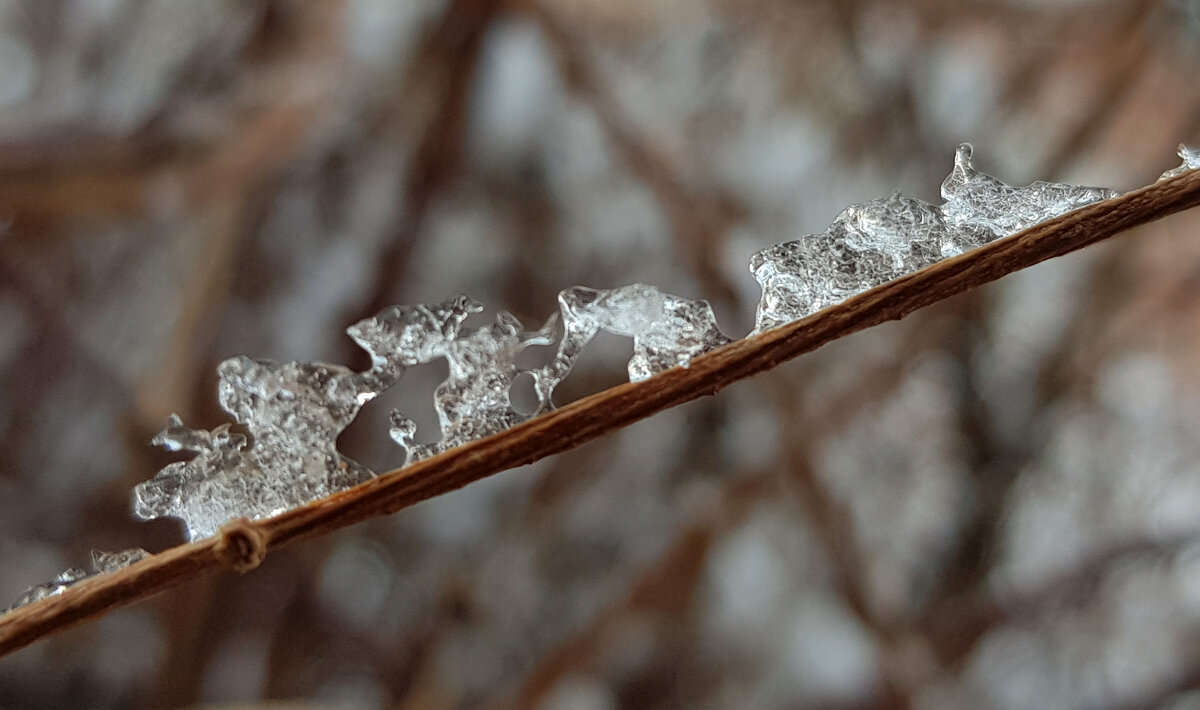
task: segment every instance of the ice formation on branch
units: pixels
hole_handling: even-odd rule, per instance
[[[526,372],[516,365],[516,356],[527,346],[552,343],[553,318],[539,331],[527,332],[515,316],[501,311],[491,324],[475,330],[465,329],[462,325],[468,316],[482,311],[484,307],[464,294],[434,306],[394,306],[351,327],[348,331],[352,338],[370,352],[376,367],[393,369],[430,362],[440,357],[449,363],[449,377],[435,389],[435,406],[441,430],[441,440],[429,445],[413,442],[416,424],[396,410],[392,414],[391,436],[406,450],[409,461],[423,459],[455,446],[502,431],[527,418],[512,407],[509,394],[517,377]],[[544,411],[550,404],[548,395],[539,402],[538,411]]]
[[[1200,169],[1200,148],[1194,148],[1181,144],[1178,147],[1178,154],[1182,160],[1182,164],[1178,167],[1174,168],[1163,173],[1158,180],[1162,180],[1177,176],[1194,169]]]
[[[394,306],[351,326],[346,332],[372,356],[372,368],[362,373],[325,363],[277,363],[237,357],[220,364],[220,403],[250,435],[234,434],[227,425],[208,431],[187,429],[173,417],[154,442],[195,456],[172,464],[135,489],[135,515],[144,518],[175,516],[184,520],[191,540],[215,534],[232,517],[264,518],[360,483],[375,474],[337,452],[336,439],[365,403],[400,380],[406,368],[445,358],[450,374],[434,391],[441,438],[429,444],[415,442],[416,424],[401,412],[392,411],[390,433],[411,462],[504,430],[553,407],[553,391],[568,374],[585,346],[601,330],[633,339],[633,355],[627,366],[631,382],[641,380],[731,342],[719,329],[710,304],[666,294],[652,286],[637,284],[609,290],[573,287],[558,294],[559,309],[539,330],[529,331],[511,314],[501,311],[490,324],[475,329],[463,327],[468,317],[483,310],[483,305],[462,294],[434,305]],[[969,144],[958,148],[953,170],[942,185],[943,205],[897,195],[846,208],[826,231],[755,253],[750,266],[763,291],[755,325],[758,332],[794,320],[868,289],[1085,204],[1114,195],[1113,191],[1041,182],[1014,188],[974,169]],[[516,411],[509,397],[515,382],[521,377],[531,377],[538,400],[532,414]],[[548,365],[521,368],[517,356],[529,346],[554,344],[558,344]]]
[[[553,390],[570,372],[579,354],[599,329],[634,338],[634,354],[628,366],[631,379],[640,380],[669,367],[685,365],[691,357],[730,342],[717,328],[711,307],[704,301],[692,301],[664,294],[652,286],[638,284],[605,292],[576,286],[559,294],[560,310],[537,331],[526,331],[517,318],[502,310],[493,323],[473,331],[461,327],[468,315],[482,311],[482,305],[463,295],[433,306],[394,306],[349,328],[348,333],[371,354],[376,367],[392,368],[423,364],[443,356],[449,364],[449,377],[435,390],[435,406],[441,430],[441,440],[429,445],[413,441],[417,425],[399,411],[391,413],[391,437],[407,451],[408,461],[420,460],[475,439],[498,433],[532,416],[515,410],[509,396],[516,379],[524,374],[532,378],[538,400],[534,414],[551,410]],[[515,362],[519,353],[531,345],[552,345],[558,320],[563,326],[554,360],[540,368],[519,368]]]
[[[358,374],[342,366],[323,363],[281,363],[238,356],[222,362],[218,369],[220,403],[248,432],[252,443],[225,424],[212,431],[188,429],[174,414],[152,442],[171,450],[196,454],[190,460],[171,463],[150,480],[135,486],[134,514],[143,519],[172,516],[184,519],[191,540],[214,535],[222,524],[236,517],[264,518],[347,488],[374,476],[368,469],[341,455],[336,448],[336,437],[352,422],[362,404],[375,397],[389,380],[376,370]]]
[[[103,574],[113,572],[133,564],[148,556],[148,552],[141,548],[130,548],[120,551],[111,553],[98,550],[93,550],[91,554],[93,567],[97,574]]]
[[[632,338],[634,349],[628,368],[630,381],[639,381],[672,367],[685,366],[694,357],[732,342],[719,329],[710,304],[705,300],[693,301],[663,293],[653,286],[634,284],[622,288],[604,290],[576,287],[560,292],[558,300],[566,332],[560,345],[559,356],[551,366],[553,382],[558,383],[570,368],[570,363],[560,375],[564,362],[573,363],[579,352],[600,330]]]
[[[228,423],[210,431],[188,429],[173,415],[153,443],[193,456],[169,465],[135,488],[134,511],[139,518],[180,517],[191,540],[213,535],[232,518],[262,519],[355,485],[376,474],[338,452],[335,441],[365,403],[399,382],[406,368],[445,358],[450,374],[434,391],[441,438],[431,445],[414,442],[415,423],[399,411],[392,412],[390,435],[403,449],[408,463],[501,431],[552,408],[554,389],[570,372],[585,346],[602,330],[633,339],[633,355],[627,367],[632,382],[674,367],[687,367],[692,358],[728,344],[708,302],[669,295],[652,286],[637,284],[609,290],[573,287],[558,294],[558,309],[539,330],[527,331],[517,318],[502,310],[488,326],[464,328],[466,319],[484,307],[463,294],[434,305],[392,306],[347,328],[347,334],[371,356],[372,365],[365,373],[326,363],[275,362],[236,356],[218,366],[220,404],[247,433],[236,433]],[[897,194],[846,208],[824,232],[769,247],[753,255],[749,265],[763,292],[757,311],[755,333],[780,326],[886,282],[1089,203],[1117,195],[1111,190],[1039,182],[1023,187],[1010,186],[973,168],[971,145],[962,144],[941,190],[944,203],[936,205]],[[21,603],[56,594],[89,575],[73,568],[49,583],[31,589]],[[538,401],[532,413],[518,412],[509,395],[519,377],[531,377]],[[555,355],[542,367],[518,367],[518,355],[531,345],[553,346]],[[144,552],[138,550],[95,558],[97,572],[118,568]],[[1200,167],[1200,152],[1180,147],[1184,164],[1163,177]]]
[[[963,143],[957,150],[954,167],[940,188],[944,203],[935,205],[898,194],[845,208],[825,232],[770,247],[751,256],[750,268],[763,291],[756,318],[757,333],[808,315],[884,283],[1090,203],[1118,195],[1112,190],[1042,182],[1015,188],[976,170],[972,164],[972,146]]]
[[[119,552],[111,553],[93,550],[92,555],[93,572],[89,572],[81,568],[69,568],[48,582],[29,588],[17,602],[6,611],[49,597],[60,594],[70,587],[84,580],[98,575],[116,571],[132,564],[148,556],[148,552],[140,548],[131,548]]]

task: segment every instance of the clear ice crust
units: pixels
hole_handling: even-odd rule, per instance
[[[79,568],[69,568],[48,582],[36,585],[28,589],[16,603],[10,607],[7,611],[50,597],[58,595],[80,582],[95,576],[116,571],[132,564],[148,556],[149,552],[140,548],[132,548],[112,553],[95,550],[92,551],[92,572]]]
[[[634,381],[675,366],[686,366],[690,358],[731,342],[717,327],[710,304],[665,294],[651,286],[636,284],[608,291],[576,287],[559,293],[559,310],[537,331],[527,331],[516,317],[502,310],[489,325],[472,330],[462,324],[484,306],[464,294],[434,305],[392,306],[347,328],[347,334],[371,356],[372,368],[360,373],[328,363],[283,363],[235,356],[218,367],[220,404],[249,435],[232,432],[229,423],[211,431],[189,429],[174,415],[152,443],[194,455],[190,459],[169,464],[153,478],[134,487],[134,515],[140,518],[176,517],[184,521],[190,541],[211,536],[232,518],[263,519],[373,478],[374,472],[336,451],[336,438],[353,420],[361,406],[398,382],[406,368],[444,358],[449,364],[449,377],[435,389],[435,405],[442,437],[433,445],[414,442],[415,423],[399,411],[391,412],[391,438],[404,449],[405,464],[423,459],[470,441],[492,435],[552,408],[553,389],[569,374],[583,348],[601,330],[634,338],[634,354],[627,369]],[[520,413],[511,404],[510,392],[518,376],[531,376],[539,402],[533,414]],[[517,355],[528,346],[554,344],[556,330],[562,330],[553,360],[542,368],[518,368]]]
[[[945,203],[936,205],[898,194],[851,206],[842,211],[825,232],[782,243],[752,255],[749,267],[764,293],[757,309],[755,333],[764,331],[808,315],[874,287],[1090,203],[1117,196],[1115,190],[1042,182],[1015,188],[976,170],[972,163],[973,148],[968,144],[959,145],[952,171],[940,187]]]
[[[391,412],[390,436],[403,450],[404,465],[504,430],[554,408],[553,391],[570,372],[585,347],[600,330],[633,339],[633,355],[627,366],[630,381],[643,380],[729,343],[707,301],[682,298],[641,283],[613,289],[569,288],[558,294],[558,309],[538,330],[528,331],[515,316],[501,310],[490,324],[473,330],[462,324],[484,306],[464,294],[433,305],[392,306],[347,328],[348,335],[371,356],[372,367],[361,373],[337,364],[269,361],[236,356],[219,365],[219,402],[246,434],[225,423],[212,430],[190,429],[174,414],[152,442],[191,457],[168,465],[134,489],[134,516],[143,519],[174,517],[183,521],[190,541],[213,535],[230,519],[263,519],[361,483],[377,474],[337,451],[336,441],[364,404],[400,382],[406,368],[445,358],[450,374],[434,391],[441,438],[431,445],[414,442],[415,423],[400,411]],[[763,290],[752,334],[781,326],[896,278],[1095,201],[1117,196],[1113,190],[1043,182],[1015,188],[974,169],[970,144],[958,147],[952,171],[940,187],[944,203],[936,205],[898,194],[845,208],[825,231],[769,247],[753,255],[749,268]],[[59,593],[85,578],[130,564],[147,553],[136,549],[110,555],[94,553],[94,574],[74,567],[48,583],[31,588],[17,606]],[[532,378],[538,402],[531,414],[513,408],[509,393],[520,376]],[[532,346],[555,346],[549,363],[528,369],[516,365],[519,353]],[[1162,175],[1166,178],[1200,166],[1200,151],[1180,146],[1183,165]]]
[[[1166,179],[1177,176],[1194,169],[1200,169],[1200,148],[1194,148],[1181,144],[1178,147],[1178,154],[1182,160],[1182,164],[1178,167],[1167,171],[1162,174],[1159,179],[1160,181]]]

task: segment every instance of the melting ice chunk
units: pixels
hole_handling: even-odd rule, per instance
[[[953,169],[942,185],[943,205],[936,205],[897,194],[846,208],[825,232],[770,247],[751,256],[750,269],[764,291],[756,316],[756,333],[803,317],[883,283],[1092,202],[1116,196],[1114,190],[1041,182],[1022,187],[1012,187],[973,168],[971,146],[965,143],[958,148]]]
[[[426,458],[449,448],[502,431],[529,417],[512,408],[510,393],[515,380],[523,373],[537,374],[516,366],[517,354],[531,345],[551,343],[553,319],[538,331],[526,331],[516,317],[501,311],[491,324],[475,330],[466,329],[461,326],[469,315],[481,311],[482,306],[463,294],[436,306],[394,306],[351,327],[350,334],[374,356],[377,366],[388,367],[416,365],[444,357],[449,364],[449,376],[435,389],[435,406],[441,429],[441,439],[431,445],[414,442],[416,424],[399,412],[392,412],[391,437],[406,450],[410,462]],[[548,398],[539,401],[538,412],[550,406]]]
[[[248,430],[252,443],[224,425],[210,432],[185,428],[179,418],[173,415],[153,443],[196,454],[192,459],[170,464],[150,480],[135,486],[134,514],[144,519],[172,516],[183,519],[191,540],[213,535],[227,521],[236,517],[263,518],[352,486],[370,478],[374,473],[336,451],[336,437],[348,426],[364,402],[374,397],[384,379],[378,372],[356,373],[342,366],[319,363],[282,363],[238,357],[224,361],[218,368],[220,405]]]
[[[1161,180],[1177,176],[1194,169],[1200,169],[1200,148],[1194,148],[1181,144],[1178,146],[1178,154],[1182,160],[1182,164],[1178,167],[1165,172],[1158,178]]]
[[[71,568],[58,575],[51,581],[30,587],[17,602],[2,613],[4,613],[37,601],[60,594],[81,581],[97,575],[116,571],[147,557],[150,553],[140,548],[131,548],[120,552],[110,553],[93,550],[92,555],[93,571],[89,572],[81,568]]]
[[[117,571],[133,564],[149,556],[148,552],[141,548],[132,548],[116,552],[108,552],[97,550],[92,550],[92,564],[96,572],[102,574]]]
[[[972,164],[973,149],[970,144],[961,144],[957,150],[954,167],[942,185],[941,193],[946,202],[940,207],[950,225],[967,229],[976,228],[987,228],[997,237],[1006,236],[1088,204],[1117,196],[1117,192],[1105,188],[1083,187],[1038,181],[1023,187],[1010,186],[984,173],[975,170]]]
[[[564,335],[559,347],[559,356],[541,377],[556,384],[565,377],[578,354],[599,330],[633,338],[635,348],[627,369],[631,381],[639,381],[675,366],[687,366],[692,358],[732,342],[718,328],[711,305],[705,300],[694,301],[663,293],[655,287],[643,284],[602,291],[578,286],[559,294],[560,311],[564,324]]]

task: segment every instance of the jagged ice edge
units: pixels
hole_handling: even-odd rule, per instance
[[[81,568],[70,568],[61,573],[52,580],[29,588],[16,603],[1,613],[6,613],[20,607],[48,597],[59,595],[75,584],[98,575],[116,571],[150,555],[146,550],[139,548],[132,548],[113,553],[96,550],[92,550],[92,571]]]

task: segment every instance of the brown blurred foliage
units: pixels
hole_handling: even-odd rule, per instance
[[[146,444],[172,411],[198,427],[218,425],[214,365],[232,354],[365,365],[341,328],[387,303],[435,301],[460,290],[540,324],[561,288],[649,282],[682,296],[710,298],[727,332],[746,333],[759,294],[744,265],[753,250],[823,228],[846,205],[900,190],[932,201],[959,140],[974,140],[980,167],[1012,182],[1053,179],[1130,188],[1175,165],[1174,143],[1200,139],[1200,5],[1194,0],[748,0],[410,0],[12,0],[0,3],[0,296],[0,592],[8,600],[100,548],[166,548],[182,539],[171,522],[137,523],[129,517],[130,488],[170,459]],[[256,707],[857,708],[1200,707],[1200,381],[1200,217],[1189,213],[838,343],[771,373],[550,460],[485,481],[395,516],[284,550],[251,575],[207,578],[0,660],[0,708],[252,706]],[[400,459],[386,435],[386,411],[399,406],[433,432],[432,366],[368,408],[342,439],[345,452],[383,471]],[[567,386],[575,397],[619,382],[630,345],[616,338],[596,342]]]

